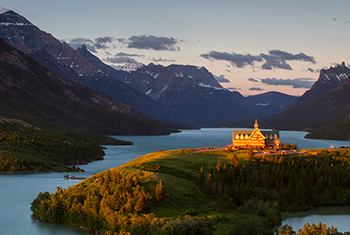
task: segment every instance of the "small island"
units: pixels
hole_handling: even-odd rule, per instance
[[[47,222],[68,224],[79,227],[98,234],[273,234],[273,228],[281,235],[293,229],[287,226],[279,227],[282,219],[281,212],[307,210],[317,206],[350,205],[350,149],[304,150],[300,153],[272,150],[264,154],[256,154],[253,148],[246,149],[216,148],[195,148],[153,152],[133,160],[119,167],[107,170],[90,177],[67,189],[58,188],[55,193],[41,192],[32,203],[33,218]],[[324,225],[319,225],[320,230],[325,229]]]

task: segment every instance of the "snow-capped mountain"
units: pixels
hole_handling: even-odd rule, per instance
[[[81,78],[97,77],[98,76],[103,77],[107,76],[102,71],[94,66],[81,56],[78,51],[73,49],[67,43],[62,43],[50,34],[42,31],[22,16],[12,11],[8,11],[0,15],[0,36],[13,46],[25,53],[28,54],[32,53],[32,50],[38,50],[40,47],[44,50],[56,60],[56,66],[59,67],[65,66],[69,68]],[[80,78],[77,82],[81,82]]]
[[[118,77],[119,80],[145,94],[156,101],[168,107],[173,112],[172,116],[184,121],[187,123],[190,119],[195,120],[202,125],[208,125],[208,123],[221,122],[246,118],[249,118],[256,115],[256,108],[250,103],[238,92],[232,92],[222,87],[208,70],[203,67],[192,66],[188,65],[171,65],[166,67],[161,65],[150,64],[142,67],[134,71]]]
[[[345,64],[345,62],[342,62],[341,65],[337,65],[336,67],[332,67],[332,66],[328,69],[327,70],[323,69],[320,72],[319,79],[318,79],[320,83],[336,86],[338,86],[345,82],[350,76],[350,70]]]
[[[31,56],[42,65],[71,80],[82,84],[98,91],[104,92],[121,101],[130,103],[136,109],[156,119],[170,122],[206,126],[214,124],[251,118],[258,118],[266,115],[237,91],[232,92],[223,88],[206,68],[200,66],[180,65],[171,65],[167,67],[152,64],[146,65],[129,61],[121,70],[117,70],[105,64],[98,58],[92,54],[83,46],[75,50],[66,43],[62,43],[50,34],[42,31],[22,16],[12,11],[8,11],[0,15],[0,36],[18,49]]]
[[[91,88],[108,94],[121,101],[130,103],[133,107],[142,112],[147,113],[152,113],[155,117],[161,113],[166,113],[166,111],[150,98],[140,92],[125,85],[114,78],[120,72],[124,75],[124,71],[118,71],[103,63],[95,56],[90,53],[85,46],[75,50],[66,43],[62,43],[50,34],[41,30],[22,16],[13,11],[8,11],[0,15],[0,37],[18,49],[32,57],[42,65],[68,79],[82,84]]]
[[[137,69],[141,68],[145,66],[144,64],[132,61],[128,61],[121,69],[121,70],[129,73],[137,70]]]
[[[20,117],[23,121],[29,121],[33,124],[43,128],[47,128],[54,123],[54,126],[70,127],[85,129],[99,133],[119,135],[133,135],[170,134],[170,130],[158,122],[149,119],[148,117],[136,110],[129,104],[119,101],[104,93],[93,90],[82,85],[71,81],[46,68],[29,56],[10,45],[0,37],[0,101],[1,105],[0,114],[7,117],[16,118]]]
[[[343,133],[343,136],[350,136],[344,133],[349,132],[350,96],[349,97],[350,83],[350,79],[344,79],[350,76],[350,69],[346,67],[344,61],[341,65],[320,71],[319,79],[315,83],[304,95],[297,99],[287,108],[276,115],[271,116],[265,119],[260,119],[260,124],[265,127],[271,127],[282,130],[282,129],[310,131],[319,130],[322,128],[326,128],[324,132],[319,132],[317,138],[327,139],[332,138],[345,139],[345,137],[335,137],[336,132]],[[346,126],[341,126],[346,122],[347,122]],[[329,133],[333,136],[328,136]],[[329,126],[334,125],[333,128]]]
[[[252,104],[256,106],[256,108],[261,111],[260,112],[261,114],[265,114],[267,116],[276,114],[282,111],[282,110],[296,99],[298,98],[297,96],[293,96],[285,94],[278,92],[267,92],[262,94],[251,96],[246,97]]]
[[[223,89],[223,88],[217,81],[214,77],[213,74],[208,71],[205,67],[201,66],[181,65],[176,65],[172,64],[174,65],[167,66],[167,68],[175,72],[180,73],[187,74],[188,77],[196,84],[200,86],[206,87],[210,87],[214,88]]]
[[[195,66],[185,65],[172,65],[165,67],[161,65],[156,65],[151,63],[147,66],[140,64],[127,62],[123,67],[125,71],[130,72],[123,77],[119,77],[119,80],[144,93],[153,99],[169,105],[180,101],[186,97],[186,95],[178,95],[176,100],[168,98],[171,96],[174,97],[171,93],[180,93],[183,91],[186,93],[193,93],[195,89],[206,88],[201,90],[201,93],[196,92],[205,99],[214,90],[227,90],[220,85],[209,71],[203,67],[199,68]],[[138,65],[138,69],[127,70],[129,67]]]
[[[290,104],[286,109],[287,110],[298,106],[304,104],[321,95],[342,84],[350,78],[350,69],[346,66],[344,62],[342,62],[341,65],[338,65],[334,67],[331,66],[329,69],[322,69],[320,72],[318,80],[315,82],[313,86],[300,97]]]

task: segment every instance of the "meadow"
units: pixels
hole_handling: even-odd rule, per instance
[[[52,194],[45,192],[39,194],[32,204],[33,218],[48,222],[69,224],[82,227],[98,234],[272,234],[273,229],[280,227],[281,211],[290,211],[310,209],[315,206],[350,205],[350,189],[347,182],[349,169],[349,149],[323,150],[311,150],[303,154],[255,156],[251,150],[219,150],[196,152],[197,149],[179,149],[181,150],[158,151],[144,155],[121,166],[97,174],[65,190],[58,188],[56,193]]]

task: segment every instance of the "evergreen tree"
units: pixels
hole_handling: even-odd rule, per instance
[[[157,201],[162,202],[164,202],[164,187],[161,180],[160,179],[159,183],[157,183],[155,191],[155,196],[157,200]]]
[[[205,174],[203,170],[203,167],[201,167],[199,175],[199,181],[198,182],[200,186],[204,186],[205,180]]]
[[[146,197],[145,196],[143,191],[142,193],[138,194],[140,195],[138,199],[134,208],[135,211],[139,213],[142,212],[147,212],[149,208],[148,202]]]

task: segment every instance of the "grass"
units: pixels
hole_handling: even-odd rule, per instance
[[[148,192],[153,192],[157,183],[161,180],[165,190],[165,200],[161,203],[155,200],[150,200],[150,212],[159,218],[170,217],[175,218],[186,215],[212,217],[216,227],[215,234],[228,234],[234,226],[238,227],[245,221],[252,223],[256,223],[260,226],[256,219],[258,215],[255,211],[249,211],[242,206],[225,203],[213,196],[204,192],[204,188],[198,184],[200,168],[203,167],[205,172],[209,172],[210,167],[216,167],[219,160],[222,166],[230,161],[235,153],[237,156],[240,164],[248,164],[248,150],[240,150],[229,152],[224,150],[206,151],[196,151],[196,149],[177,149],[179,150],[158,151],[144,155],[129,162],[119,167],[110,169],[90,177],[74,186],[67,189],[65,193],[79,194],[93,192],[93,188],[103,191],[102,184],[107,175],[130,173],[139,177],[141,182]],[[349,152],[349,149],[338,149],[334,150],[326,149],[330,152],[336,151],[343,152]],[[306,152],[315,152],[316,150],[309,150]],[[318,152],[323,150],[317,150]]]
[[[194,216],[212,216],[216,223],[216,230],[215,234],[228,234],[232,225],[233,221],[247,217],[247,215],[243,215],[237,211],[223,209],[217,199],[213,196],[203,192],[203,188],[198,185],[198,179],[200,168],[202,167],[207,170],[211,167],[216,167],[219,159],[222,165],[230,161],[234,154],[226,151],[216,151],[200,152],[194,153],[195,149],[179,149],[181,150],[158,151],[144,155],[121,166],[116,168],[110,169],[111,173],[131,172],[136,174],[141,168],[145,178],[154,184],[161,179],[165,189],[165,201],[162,203],[154,203],[151,207],[150,213],[154,214],[158,217],[171,217],[175,218],[187,214],[191,214]],[[247,151],[235,151],[241,163],[246,163]],[[79,183],[81,187],[88,188],[88,179]],[[154,166],[150,172],[144,166]],[[107,171],[99,173],[105,175]],[[187,173],[182,175],[179,172]],[[75,189],[72,186],[70,190]]]
[[[193,153],[195,149],[179,149],[181,150],[158,151],[144,155],[125,164],[116,168],[109,169],[110,174],[123,173],[129,173],[138,174],[141,167],[144,176],[139,180],[149,183],[149,187],[155,187],[155,184],[161,179],[165,189],[165,199],[163,203],[156,202],[152,203],[150,212],[161,218],[166,217],[170,217],[174,218],[188,214],[195,216],[211,216],[215,220],[216,226],[216,230],[215,234],[228,234],[232,225],[232,222],[246,217],[237,211],[223,209],[217,199],[213,196],[203,192],[203,188],[198,185],[199,172],[201,167],[208,169],[217,165],[219,159],[223,165],[231,160],[233,154],[225,151],[214,151]],[[93,185],[97,178],[100,174],[104,175],[108,172],[105,171],[90,177],[74,186],[67,189],[66,193],[73,193],[83,190],[86,194],[89,190],[89,187]],[[240,160],[245,163],[246,151],[235,152],[238,156]],[[156,168],[158,163],[159,169],[149,171],[141,166],[152,166]],[[186,172],[186,174],[177,174]]]

